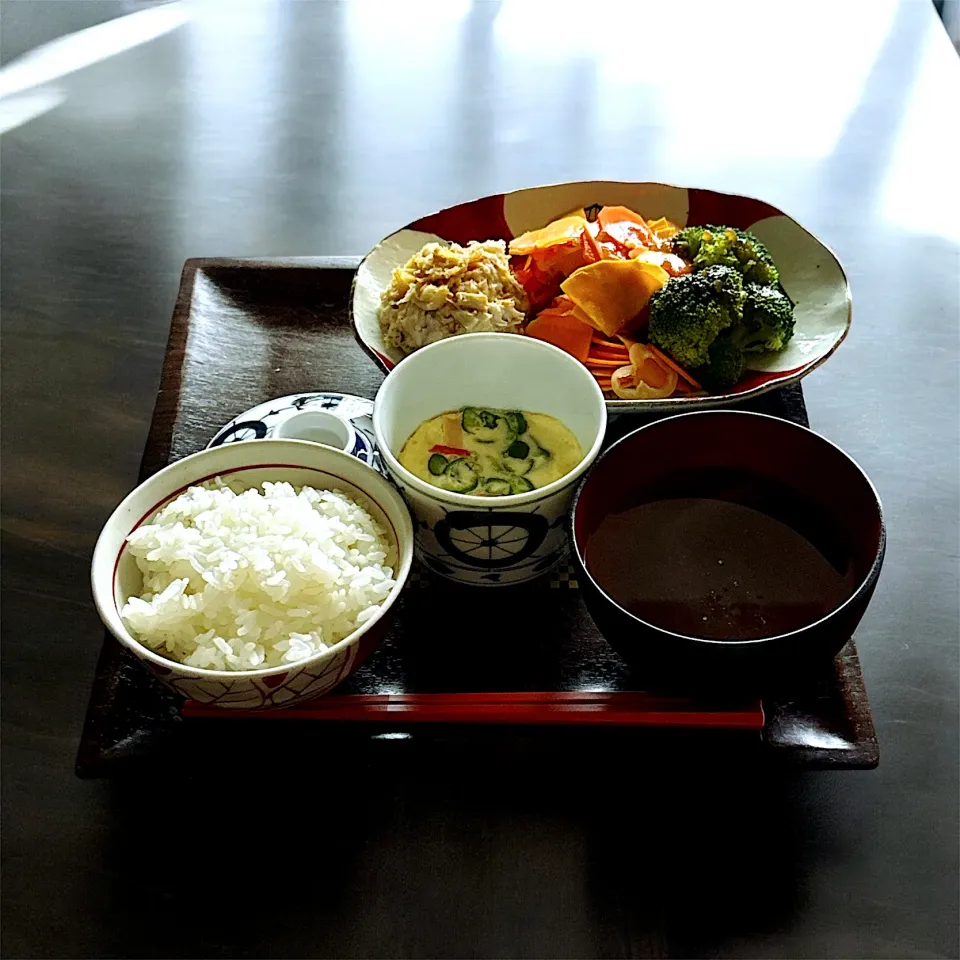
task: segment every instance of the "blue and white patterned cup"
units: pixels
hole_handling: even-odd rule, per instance
[[[396,366],[387,377],[376,396],[373,419],[375,434],[387,470],[405,498],[415,517],[417,555],[427,568],[451,580],[474,585],[507,585],[533,580],[556,566],[566,554],[567,538],[565,523],[576,485],[600,452],[606,426],[606,408],[602,392],[590,372],[572,356],[549,344],[523,335],[481,333],[451,337],[416,351]],[[404,443],[423,421],[466,405],[549,414],[564,423],[577,438],[585,455],[576,468],[555,482],[523,494],[491,498],[451,492],[430,485],[405,469],[397,458]]]

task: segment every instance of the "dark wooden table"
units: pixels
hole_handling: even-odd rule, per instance
[[[63,73],[77,46],[63,43],[14,77],[24,90],[0,105],[32,118],[2,135],[2,483],[3,955],[8,956],[521,956],[958,957],[958,251],[956,158],[960,64],[929,4],[916,1],[739,5],[604,4],[591,13],[527,2],[197,4],[84,3],[2,3],[4,50],[19,52],[25,38],[56,33],[43,18],[69,18],[68,30],[138,9],[122,36],[158,35],[115,56]],[[836,250],[852,281],[855,326],[846,345],[804,384],[811,424],[851,453],[872,476],[886,505],[890,542],[884,576],[857,639],[883,752],[873,773],[770,773],[716,759],[694,769],[676,765],[667,743],[628,755],[608,749],[582,755],[489,737],[468,750],[412,740],[375,742],[361,752],[285,748],[136,770],[114,781],[76,781],[72,766],[102,631],[88,594],[88,558],[100,524],[137,477],[180,270],[188,256],[360,255],[385,233],[427,211],[473,196],[544,182],[587,178],[668,180],[757,195],[790,212]],[[730,137],[729,114],[708,105],[730,91],[705,83],[699,99],[684,63],[717,62],[718,50],[735,71],[745,129]]]

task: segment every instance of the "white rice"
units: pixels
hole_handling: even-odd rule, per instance
[[[373,616],[394,587],[395,550],[383,529],[365,509],[340,492],[266,482],[261,487],[237,492],[218,479],[184,492],[164,508],[151,523],[139,527],[126,540],[143,576],[143,595],[129,598],[120,615],[136,639],[161,655],[191,666],[219,670],[250,670],[295,663],[331,647]]]

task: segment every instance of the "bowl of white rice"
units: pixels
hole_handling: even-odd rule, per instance
[[[187,699],[228,708],[255,709],[284,706],[326,693],[357,669],[385,638],[391,609],[408,576],[412,560],[413,530],[408,509],[393,486],[381,474],[344,452],[297,440],[258,440],[218,446],[177,461],[146,480],[123,500],[104,526],[94,551],[91,576],[95,602],[106,627],[155,674]]]

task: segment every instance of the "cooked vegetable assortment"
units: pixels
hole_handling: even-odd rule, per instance
[[[794,332],[793,304],[780,284],[778,268],[762,242],[747,230],[713,225],[680,227],[663,217],[650,221],[622,205],[578,210],[511,240],[505,252],[501,241],[466,246],[429,244],[396,275],[383,303],[381,320],[395,319],[406,309],[413,289],[423,289],[424,312],[405,341],[385,332],[385,341],[407,352],[439,338],[461,332],[496,330],[524,333],[555,345],[586,365],[604,391],[623,399],[665,399],[676,395],[726,392],[742,378],[750,354],[784,351]],[[459,315],[475,308],[476,283],[466,284],[459,257],[475,257],[485,255],[483,276],[496,272],[497,284],[485,284],[482,305],[491,322],[463,318]],[[477,436],[491,430],[490,441],[498,442],[506,433],[506,426],[476,423]],[[438,323],[454,307],[458,312],[458,328]]]
[[[407,440],[399,454],[401,464],[419,478],[437,487],[453,492],[481,496],[499,496],[519,494],[547,485],[569,473],[583,458],[578,440],[562,422],[546,414],[473,407],[466,407],[458,411],[447,412],[422,423]]]
[[[682,229],[664,218],[649,222],[626,207],[602,207],[592,223],[581,210],[510,242],[511,268],[527,293],[533,315],[524,332],[550,342],[575,356],[591,370],[603,390],[623,399],[662,399],[681,394],[727,391],[742,378],[748,354],[784,350],[794,331],[793,305],[780,286],[778,270],[764,244],[747,231],[721,226],[693,226]]]

